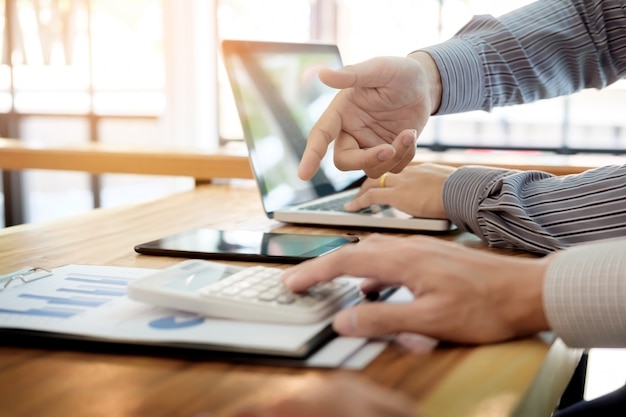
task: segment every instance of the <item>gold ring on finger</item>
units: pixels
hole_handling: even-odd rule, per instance
[[[385,188],[386,184],[386,180],[388,175],[388,172],[385,173],[380,176],[379,181],[379,187],[381,188]]]

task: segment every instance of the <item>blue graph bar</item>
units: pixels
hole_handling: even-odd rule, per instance
[[[124,290],[113,288],[101,287],[97,287],[92,287],[70,288],[61,288],[56,291],[60,292],[95,295],[105,296],[122,297],[128,293]]]
[[[72,275],[65,278],[65,280],[69,281],[80,282],[85,282],[94,284],[98,284],[117,285],[126,287],[132,279],[128,279],[111,277],[104,277],[84,275]]]
[[[23,315],[41,316],[59,318],[69,318],[83,312],[85,310],[69,309],[63,309],[44,308],[40,309],[16,310],[4,309],[0,309],[0,313],[18,314]]]
[[[149,322],[148,326],[155,329],[168,330],[179,329],[191,327],[199,325],[205,322],[205,318],[196,316],[187,317],[168,316],[155,319]]]
[[[20,294],[19,297],[22,298],[47,301],[50,304],[68,305],[88,307],[98,307],[110,301],[110,299],[101,299],[85,297],[72,297],[68,298],[48,296],[39,295],[31,294]]]
[[[80,273],[71,273],[63,279],[55,289],[49,289],[45,294],[38,291],[31,291],[15,294],[15,301],[12,306],[5,304],[4,308],[0,308],[0,314],[13,314],[25,316],[34,316],[61,319],[68,319],[100,307],[115,300],[126,296],[126,286],[135,279]]]

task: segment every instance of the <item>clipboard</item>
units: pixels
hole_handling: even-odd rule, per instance
[[[154,272],[152,269],[86,265],[67,265],[51,270],[30,267],[0,277],[0,284],[3,289],[0,293],[0,333],[8,336],[1,339],[20,344],[32,344],[64,348],[93,349],[121,349],[128,352],[182,354],[205,358],[239,362],[297,366],[362,368],[387,346],[385,341],[371,341],[364,338],[351,338],[337,337],[330,325],[330,320],[310,325],[287,325],[267,323],[252,323],[208,318],[182,312],[160,308],[130,300],[126,295],[125,289],[128,282]]]
[[[52,271],[45,268],[39,267],[26,267],[16,271],[2,275],[0,275],[0,291],[1,291],[7,288],[11,285],[16,282],[27,283],[52,275]]]

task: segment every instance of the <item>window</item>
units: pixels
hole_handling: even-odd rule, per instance
[[[217,52],[219,40],[228,38],[296,42],[331,42],[339,45],[345,63],[354,63],[379,55],[404,55],[416,49],[448,39],[475,14],[489,13],[497,15],[531,2],[527,0],[496,2],[489,0],[191,0],[187,1],[143,0],[0,0],[3,22],[0,73],[0,136],[18,137],[24,141],[69,144],[96,141],[147,146],[195,146],[213,150],[219,142],[240,141],[242,134],[229,86]],[[602,92],[589,90],[570,97],[548,100],[528,105],[432,118],[419,140],[419,146],[436,150],[463,148],[545,149],[560,152],[624,152],[626,148],[626,120],[621,116],[619,104],[626,101],[626,83],[621,81]],[[31,171],[17,176],[3,172],[3,192],[17,202],[18,222],[40,221],[81,212],[97,207],[149,199],[194,186],[191,179],[117,175],[93,176],[77,173]]]
[[[497,2],[486,0],[385,0],[312,0],[263,2],[263,6],[252,0],[218,0],[218,36],[270,40],[295,41],[329,41],[339,44],[345,63],[354,63],[379,55],[405,55],[414,50],[449,38],[475,14],[499,15],[532,2],[528,0]],[[609,152],[626,150],[626,120],[621,116],[619,102],[626,102],[626,82],[621,81],[601,92],[588,90],[566,98],[557,98],[519,106],[496,109],[490,113],[480,111],[432,118],[419,140],[419,146],[438,150],[461,148],[541,149],[563,153],[584,152]],[[241,138],[242,134],[238,128],[238,120],[231,101],[225,77],[220,75],[220,132],[224,139]],[[278,15],[275,10],[285,10]]]
[[[198,140],[211,141],[210,134],[197,123],[197,113],[214,114],[203,106],[212,94],[211,88],[199,92],[204,101],[189,93],[214,75],[209,71],[196,71],[203,55],[193,53],[193,46],[200,45],[206,52],[214,42],[210,35],[212,16],[210,2],[173,2],[158,0],[138,0],[131,2],[120,0],[0,0],[3,12],[3,60],[0,66],[0,116],[4,129],[0,135],[34,143],[73,145],[90,141],[148,147],[187,145],[208,146]],[[44,220],[78,213],[97,207],[150,199],[193,186],[192,179],[121,175],[94,176],[78,173],[34,170],[22,173],[3,173],[4,196],[10,195],[12,202],[8,224]],[[188,42],[188,30],[195,30],[198,42]],[[203,126],[215,124],[212,119],[203,115]],[[202,75],[192,78],[186,71]],[[203,34],[198,28],[207,28]]]

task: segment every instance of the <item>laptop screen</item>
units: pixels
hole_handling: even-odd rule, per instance
[[[297,175],[298,166],[305,147],[309,131],[338,91],[323,84],[318,78],[319,67],[338,68],[342,65],[338,47],[328,44],[301,44],[227,40],[222,42],[223,59],[230,81],[249,153],[251,165],[259,187],[266,212],[271,216],[273,211],[293,205],[305,202],[343,190],[363,177],[363,171],[342,172],[335,167],[332,155],[332,145],[322,163],[321,168],[311,181],[301,181]]]

